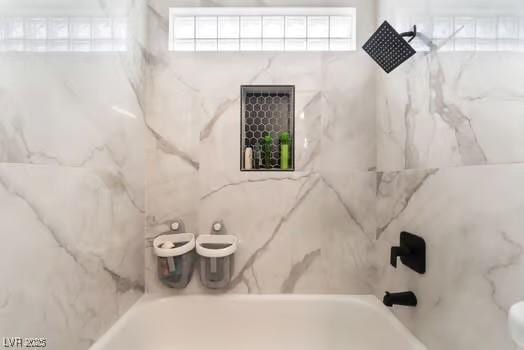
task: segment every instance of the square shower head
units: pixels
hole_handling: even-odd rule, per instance
[[[411,46],[403,37],[408,34],[412,36],[417,34],[414,32],[399,34],[386,20],[364,45],[363,48],[388,74],[408,59],[413,56],[416,52]]]

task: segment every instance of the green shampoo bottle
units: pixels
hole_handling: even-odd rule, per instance
[[[290,161],[290,136],[288,132],[284,132],[280,134],[280,169],[285,170],[289,169]]]

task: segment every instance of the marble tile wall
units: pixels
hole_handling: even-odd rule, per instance
[[[515,349],[507,330],[507,311],[512,304],[522,299],[524,288],[521,278],[524,268],[522,257],[524,243],[522,235],[522,211],[524,207],[524,200],[519,190],[524,180],[524,164],[509,164],[402,171],[385,173],[378,179],[378,214],[382,227],[378,233],[377,256],[383,260],[378,266],[377,295],[382,297],[384,290],[397,291],[413,290],[418,297],[419,305],[414,309],[398,307],[394,309],[395,314],[431,349]],[[398,245],[398,237],[401,230],[419,234],[426,239],[428,250],[427,273],[422,276],[403,266],[396,269],[391,267],[386,259],[391,245]]]
[[[516,349],[509,337],[506,324],[507,312],[512,303],[523,299],[522,268],[522,211],[524,203],[519,190],[522,186],[524,145],[520,135],[523,128],[524,95],[521,82],[524,77],[523,52],[515,49],[500,49],[502,40],[491,40],[489,49],[481,39],[474,49],[464,49],[457,45],[461,33],[454,36],[454,50],[444,40],[442,50],[421,53],[390,75],[380,74],[377,86],[377,255],[377,296],[382,296],[385,290],[396,291],[413,290],[420,300],[417,309],[395,308],[394,312],[431,350],[450,349]],[[495,3],[484,1],[395,1],[381,0],[379,4],[380,16],[401,28],[417,23],[430,38],[438,28],[427,27],[427,23],[445,23],[448,18],[518,19],[524,12],[523,2],[507,0]],[[403,230],[419,234],[426,239],[428,246],[428,271],[423,277],[401,265],[398,269],[391,268],[386,258],[391,245],[398,244],[398,235]]]
[[[374,240],[375,152],[375,105],[361,103],[365,98],[374,99],[375,67],[362,53],[186,53],[166,52],[169,6],[200,5],[200,2],[150,1],[148,8],[149,39],[146,120],[149,132],[147,144],[146,211],[147,218],[146,251],[146,291],[173,293],[158,283],[155,262],[150,245],[158,227],[175,217],[183,219],[188,230],[198,233],[208,233],[214,220],[222,219],[229,232],[238,236],[240,241],[231,291],[243,293],[368,293],[372,290],[370,282],[373,272],[368,257]],[[240,88],[241,84],[292,84],[296,86],[296,173],[240,173],[239,166]],[[338,2],[338,5],[356,6],[359,13],[359,31],[370,33],[374,24],[375,8],[371,1]],[[204,293],[196,275],[185,293]],[[279,5],[315,5],[311,3],[288,3]],[[267,0],[256,5],[276,5]],[[203,5],[220,6],[220,2],[207,3]],[[247,4],[239,2],[234,4],[227,2],[227,6]],[[323,0],[316,5],[325,5]]]
[[[126,50],[118,52],[0,52],[0,198],[0,214],[4,225],[0,234],[2,245],[0,257],[0,324],[1,336],[46,337],[49,349],[87,349],[144,291],[143,233],[144,227],[144,128],[141,95],[143,76],[141,46],[145,39],[141,25],[144,7],[139,1],[39,1],[1,2],[0,17],[44,18],[48,16],[92,19],[117,17],[127,20]]]
[[[176,53],[167,51],[168,8],[175,6],[246,6],[245,1],[154,0],[142,1],[76,1],[75,5],[43,0],[0,3],[0,14],[36,16],[44,12],[88,16],[124,16],[130,20],[126,51],[115,53],[0,53],[0,206],[4,223],[0,278],[11,282],[0,290],[0,327],[8,336],[46,334],[53,349],[85,349],[144,292],[175,293],[158,283],[150,241],[169,219],[182,218],[190,232],[207,233],[213,221],[222,218],[229,232],[241,238],[230,293],[377,293],[413,289],[419,296],[419,309],[394,309],[395,314],[431,349],[514,349],[505,331],[505,316],[511,303],[522,298],[522,285],[517,281],[523,267],[520,211],[524,208],[517,189],[523,177],[521,140],[523,96],[521,77],[524,73],[521,51],[442,51],[422,53],[386,77],[362,51],[347,53]],[[296,85],[296,172],[247,174],[239,172],[239,85],[253,83]],[[359,42],[363,42],[376,27],[376,18],[386,18],[402,27],[409,20],[485,9],[483,13],[520,14],[523,9],[518,1],[502,0],[494,6],[485,0],[434,1],[395,0],[309,1],[260,1],[256,5],[340,5],[357,7]],[[402,267],[396,270],[388,265],[388,251],[402,229],[424,235],[429,245],[428,273],[421,277]],[[206,293],[196,277],[184,293]],[[18,254],[15,247],[30,253]]]
[[[524,67],[522,63],[523,51],[517,48],[511,49],[500,48],[504,39],[487,40],[497,49],[489,50],[479,46],[483,39],[476,39],[478,49],[461,49],[455,43],[456,51],[450,52],[445,45],[441,50],[421,53],[389,75],[379,74],[377,113],[377,168],[381,171],[475,165],[518,163],[524,160],[524,145],[519,132],[523,126],[522,115],[524,88],[520,82],[524,77]],[[453,4],[448,2],[424,1],[416,3],[409,1],[394,2],[383,0],[381,4],[381,17],[397,24],[398,29],[408,27],[407,22],[418,23],[424,34],[430,37],[435,35],[439,19],[452,21],[458,18],[487,18],[496,21],[508,17],[517,23],[524,14],[524,7],[520,1],[505,1],[496,5],[469,0],[457,1]],[[448,30],[453,31],[456,27],[452,24]],[[432,24],[434,28],[428,28],[428,24]],[[460,30],[455,36],[461,36]]]

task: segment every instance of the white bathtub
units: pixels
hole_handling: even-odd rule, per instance
[[[375,296],[291,295],[228,295],[226,296],[176,296],[160,298],[152,296],[145,296],[122,317],[91,349],[96,350],[244,350],[343,350],[427,350],[424,346],[409,332]]]

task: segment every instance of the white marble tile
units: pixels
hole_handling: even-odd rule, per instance
[[[379,73],[377,113],[377,164],[380,171],[391,171],[405,169],[508,163],[515,163],[524,161],[523,144],[517,132],[523,127],[520,117],[524,102],[522,85],[518,83],[522,78],[524,71],[521,62],[524,55],[516,50],[502,50],[498,52],[455,48],[455,53],[445,49],[420,53],[391,74]],[[495,4],[469,1],[446,2],[424,1],[418,2],[406,1],[394,2],[382,0],[380,4],[380,17],[394,23],[406,21],[414,25],[418,18],[426,18],[435,25],[438,18],[448,18],[453,21],[454,16],[470,16],[480,26],[484,20],[511,13],[518,17],[524,14],[524,7],[521,2],[507,1]],[[419,26],[422,33],[434,40],[435,35],[427,31],[432,27]],[[456,34],[458,38],[468,33],[463,31]]]
[[[355,54],[340,54],[326,53],[322,62],[323,70],[323,83],[322,92],[324,99],[322,121],[321,154],[316,165],[319,171],[332,172],[343,172],[350,170],[370,171],[375,169],[376,163],[375,118],[375,105],[374,101],[376,92],[376,67],[365,54],[359,52]]]
[[[310,293],[363,292],[369,288],[368,281],[373,278],[369,275],[366,253],[373,241],[374,196],[375,178],[371,173],[354,173],[351,180],[334,177],[329,178],[316,174],[252,178],[214,190],[202,196],[200,215],[200,230],[208,230],[215,218],[222,218],[227,225],[228,232],[239,236],[241,248],[236,255],[236,267],[232,285],[233,290],[243,284],[249,293],[306,292]]]
[[[47,164],[108,170],[121,177],[129,191],[136,199],[137,205],[143,208],[143,195],[140,191],[143,179],[142,165],[144,161],[142,114],[134,93],[122,69],[118,57],[56,57],[10,56],[0,58],[3,79],[0,85],[0,105],[4,111],[0,121],[0,128],[3,140],[0,150],[2,161],[13,163]]]
[[[213,220],[222,219],[230,232],[237,234],[241,240],[231,292],[269,293],[282,291],[323,292],[363,292],[370,289],[364,254],[374,235],[374,173],[366,173],[375,167],[374,126],[374,104],[362,105],[363,96],[373,96],[375,68],[359,54],[287,53],[208,53],[184,54],[167,52],[167,9],[172,3],[161,0],[149,2],[148,13],[149,28],[148,67],[151,75],[148,81],[147,122],[151,135],[147,153],[148,165],[146,208],[151,227],[178,216],[189,223],[187,230],[207,233]],[[240,155],[240,88],[241,84],[293,84],[296,89],[296,173],[243,173],[239,171]],[[165,291],[149,273],[155,273],[154,258],[146,251],[146,278],[148,291]],[[373,13],[369,10],[358,24],[367,31],[371,29]],[[332,275],[325,275],[329,265],[343,258],[349,262],[335,268]],[[332,219],[331,223],[310,214],[316,210],[324,210]],[[189,288],[190,292],[207,292],[200,287],[195,277]],[[291,243],[291,232],[300,232],[305,241]],[[372,10],[375,4],[357,1],[359,7]],[[270,267],[281,263],[283,268],[272,272]],[[200,5],[199,0],[175,5]]]
[[[48,338],[48,346],[57,349],[86,349],[143,293],[144,281],[141,234],[143,227],[143,217],[129,198],[119,181],[110,174],[86,169],[43,165],[11,164],[0,164],[0,213],[4,226],[0,234],[2,238],[0,273],[2,280],[6,282],[0,293],[1,307],[0,327],[5,335],[42,336]]]
[[[521,260],[524,242],[521,233],[524,202],[519,191],[524,177],[524,165],[495,165],[431,170],[416,170],[386,173],[379,177],[378,190],[378,221],[384,224],[378,241],[377,268],[378,274],[377,295],[382,297],[384,290],[395,291],[413,290],[418,295],[419,305],[414,309],[396,307],[393,312],[431,349],[514,349],[506,327],[507,312],[511,304],[521,299],[524,287],[519,278],[524,269]],[[427,241],[427,273],[421,277],[401,264],[396,270],[389,265],[389,249],[391,245],[398,245],[399,233],[403,230],[421,235]]]
[[[148,150],[147,213],[151,226],[176,217],[184,218],[190,231],[207,232],[215,219],[223,219],[231,233],[237,231],[243,245],[237,257],[237,272],[232,288],[235,292],[265,292],[292,291],[299,280],[292,282],[295,275],[302,275],[309,268],[310,258],[317,260],[318,252],[307,254],[322,248],[327,251],[339,243],[318,242],[321,236],[308,238],[302,248],[285,259],[282,276],[275,278],[270,271],[261,272],[259,289],[253,282],[254,263],[266,244],[278,255],[278,251],[289,249],[286,243],[270,244],[278,236],[286,237],[286,231],[281,235],[278,227],[284,224],[283,220],[313,179],[321,184],[314,191],[321,202],[327,200],[337,210],[346,211],[339,220],[348,223],[347,211],[353,211],[363,222],[337,231],[332,225],[328,229],[337,240],[346,235],[349,243],[353,236],[374,234],[374,226],[368,223],[371,211],[362,210],[351,198],[374,188],[367,180],[374,179],[374,174],[358,173],[374,167],[374,142],[370,134],[361,135],[360,130],[368,131],[374,129],[373,107],[359,108],[359,86],[371,95],[374,68],[356,68],[360,58],[355,59],[355,68],[349,71],[344,64],[346,56],[333,55],[326,57],[321,53],[297,54],[235,53],[217,53],[179,54],[167,52],[167,9],[170,4],[163,1],[150,1],[148,10],[150,34],[148,66],[151,74],[148,83],[147,122],[152,135]],[[296,174],[248,174],[239,172],[240,88],[241,84],[293,84],[296,88]],[[354,275],[323,289],[326,281],[314,273],[303,290],[333,292],[350,288],[350,282],[365,275],[363,264],[355,264],[335,270],[342,277],[342,271],[352,270]],[[313,236],[321,221],[304,221],[316,229],[304,229],[299,216],[290,229],[304,231]],[[153,277],[146,276],[148,291],[164,290]],[[147,276],[154,269],[154,259],[146,253]],[[265,209],[263,198],[273,203],[270,194],[275,195],[279,204]],[[318,258],[324,270],[330,261],[330,253]],[[194,280],[189,290],[204,293]],[[343,185],[351,178],[364,187]],[[356,94],[347,104],[343,96],[348,92]],[[343,105],[334,111],[328,98]],[[348,177],[335,177],[336,170],[342,170]],[[363,283],[354,287],[355,292],[364,290]],[[326,190],[331,193],[326,200],[321,193]],[[307,206],[314,206],[315,200],[310,198]],[[359,225],[364,225],[368,231],[363,234]],[[354,239],[364,246],[367,240]],[[354,157],[347,157],[347,146]],[[346,208],[339,202],[347,198]],[[343,125],[346,130],[338,132],[338,127]],[[290,280],[283,286],[286,279],[291,273]],[[363,203],[371,203],[367,196]],[[349,197],[339,197],[341,192]]]
[[[126,311],[144,291],[144,169],[145,157],[143,111],[143,70],[140,46],[144,44],[143,15],[145,2],[124,0],[108,1],[84,0],[75,2],[40,0],[0,3],[0,17],[16,14],[23,17],[54,18],[113,18],[129,26],[125,32],[119,31],[115,35],[125,49],[121,52],[85,53],[70,53],[69,42],[57,44],[61,52],[40,52],[0,53],[0,106],[3,112],[0,117],[0,214],[6,226],[2,231],[2,262],[0,272],[2,280],[9,281],[0,291],[0,329],[9,336],[45,336],[53,349],[86,349]],[[39,39],[43,32],[34,26]]]

